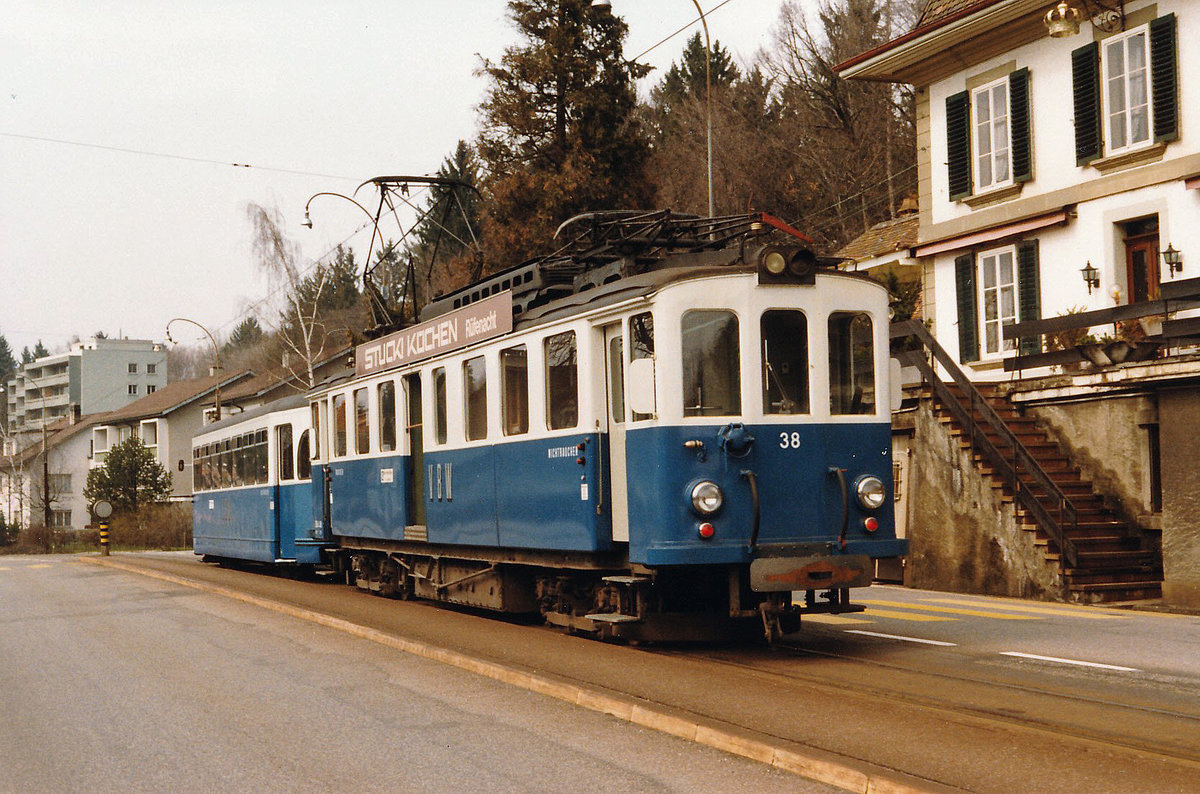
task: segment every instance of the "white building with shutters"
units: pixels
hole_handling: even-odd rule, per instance
[[[931,0],[915,30],[839,66],[842,77],[910,83],[917,88],[920,227],[914,254],[925,264],[925,311],[941,344],[981,378],[1003,376],[1002,359],[1016,355],[1017,341],[1003,339],[1004,324],[1158,298],[1161,283],[1200,272],[1200,95],[1187,89],[1188,78],[1200,82],[1200,55],[1176,44],[1200,33],[1200,5],[1187,2],[1141,2],[1112,7],[1103,26],[1083,14],[1100,8],[1069,0],[1065,14],[1082,13],[1077,33],[1052,38],[1045,17],[1056,5],[1045,0]],[[1169,271],[1159,253],[1170,247],[1183,253],[1183,270]],[[1086,282],[1082,273],[1094,267],[1099,281]]]
[[[1193,519],[1200,506],[1200,481],[1195,480],[1196,428],[1200,426],[1200,144],[1200,52],[1184,45],[1200,38],[1200,0],[929,0],[913,30],[837,66],[841,77],[912,84],[917,101],[918,231],[910,255],[922,268],[923,314],[938,342],[974,382],[989,381],[1018,414],[1050,433],[1092,497],[1098,494],[1122,526],[1137,528],[1145,548],[1161,547],[1162,596],[1171,603],[1200,608],[1200,530]],[[968,521],[908,515],[914,549],[953,548],[954,534],[1006,508],[979,505]],[[924,457],[932,472],[915,471],[909,480],[933,488],[946,479],[946,505],[962,500],[960,471],[932,473],[938,455]],[[1009,559],[1019,554],[1020,542],[996,532],[984,539]],[[959,562],[983,572],[1000,564],[985,555]],[[1121,350],[1123,339],[1140,334],[1149,337],[1131,343],[1138,357]],[[920,428],[914,443],[942,454],[936,438],[922,441]],[[935,536],[930,544],[917,541],[923,531]]]

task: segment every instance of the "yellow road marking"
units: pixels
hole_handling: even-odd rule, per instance
[[[1078,617],[1103,620],[1128,618],[1129,614],[1114,614],[1103,612],[1099,610],[1087,610],[1076,607],[1033,606],[1015,605],[1006,603],[993,605],[965,599],[924,599],[929,602],[981,607],[987,609],[1008,610],[1038,614]]]
[[[873,621],[859,617],[850,617],[842,615],[825,614],[815,613],[817,614],[804,615],[802,619],[802,623],[812,623],[834,625],[869,624]]]
[[[857,599],[858,603],[915,610],[969,616],[1006,620],[1037,620],[1041,618],[1029,615],[1018,615],[989,612],[981,610],[960,609],[945,607],[929,606],[912,603]],[[879,614],[876,610],[871,614]]]
[[[49,568],[53,565],[44,563],[42,564],[34,564],[27,567],[34,569],[40,569]]]
[[[938,622],[955,620],[955,618],[945,617],[908,612],[904,612],[882,609],[870,609],[864,614],[869,617],[880,617],[919,622]],[[858,603],[870,603],[859,599]],[[889,602],[878,602],[886,604]]]

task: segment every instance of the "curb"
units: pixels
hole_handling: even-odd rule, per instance
[[[448,665],[593,711],[607,714],[617,719],[764,764],[811,780],[861,794],[927,794],[948,789],[931,782],[922,787],[827,758],[817,751],[808,754],[702,723],[641,702],[634,698],[612,695],[588,687],[517,669],[418,641],[403,638],[329,615],[177,576],[121,563],[110,558],[80,557],[81,561],[147,577],[239,601],[329,628],[406,653]]]

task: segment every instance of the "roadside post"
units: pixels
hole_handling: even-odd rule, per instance
[[[99,500],[91,505],[91,511],[98,523],[99,529],[99,537],[102,556],[109,556],[110,552],[109,546],[108,527],[108,519],[112,513],[112,506],[107,500]]]

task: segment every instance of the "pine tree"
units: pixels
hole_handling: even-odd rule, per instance
[[[7,339],[0,333],[0,386],[3,386],[16,370],[18,365]]]
[[[139,438],[134,436],[110,448],[103,465],[89,471],[83,495],[90,502],[102,499],[109,501],[116,512],[134,512],[142,505],[166,501],[171,491],[171,475]]]
[[[567,218],[584,211],[645,206],[650,196],[644,168],[650,148],[636,117],[635,80],[648,72],[647,67],[626,61],[622,45],[628,31],[624,21],[605,10],[591,8],[588,0],[509,0],[509,16],[521,35],[522,43],[506,50],[499,63],[485,61],[480,72],[492,81],[481,107],[484,122],[477,149],[485,169],[484,192],[487,199],[484,226],[488,272],[501,269],[549,248],[554,228]]]

